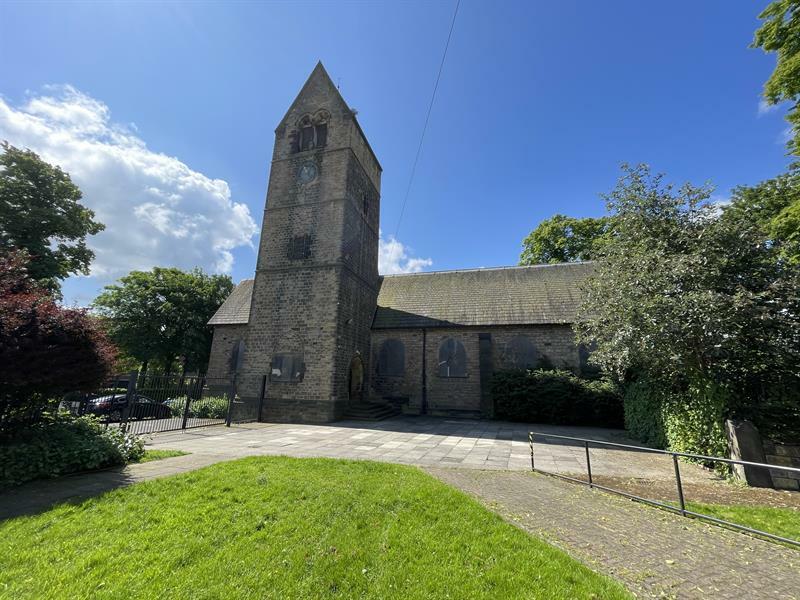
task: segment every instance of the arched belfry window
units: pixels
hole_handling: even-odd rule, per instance
[[[438,360],[438,376],[449,378],[456,377],[467,377],[466,354],[464,346],[459,340],[452,338],[445,338],[441,343],[439,347]]]
[[[377,367],[378,375],[386,377],[400,377],[404,376],[405,366],[405,348],[402,341],[395,339],[387,339],[381,344],[378,356]]]
[[[323,147],[327,144],[328,124],[330,117],[328,111],[322,109],[312,114],[305,115],[298,121],[296,137],[297,151],[306,151]]]

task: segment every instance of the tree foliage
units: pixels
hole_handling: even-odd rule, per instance
[[[734,189],[731,204],[724,208],[724,218],[750,220],[762,227],[769,240],[780,245],[785,259],[800,266],[800,165],[796,165],[788,172],[753,186],[740,186]]]
[[[11,253],[0,256],[0,429],[6,429],[15,423],[33,420],[50,399],[70,391],[90,391],[107,377],[114,365],[115,350],[98,325],[85,311],[60,307],[47,290],[33,281],[26,270],[27,257],[22,253]]]
[[[520,257],[520,265],[569,262],[591,260],[596,256],[602,243],[610,235],[612,222],[608,217],[592,218],[575,218],[558,214],[541,222],[523,241],[523,250]]]
[[[707,202],[712,190],[707,186],[684,185],[678,190],[643,166],[626,168],[616,188],[605,198],[615,225],[615,234],[604,246],[595,274],[587,285],[580,324],[576,327],[580,342],[597,345],[592,360],[620,376],[637,371],[669,388],[717,403],[722,394],[725,398],[721,416],[750,416],[775,397],[775,387],[790,388],[800,384],[800,276],[796,267],[782,259],[782,243],[769,239],[756,221],[748,218],[720,218],[718,209]]]
[[[213,330],[206,324],[233,289],[231,277],[221,275],[209,275],[198,269],[188,272],[175,268],[155,268],[151,271],[134,271],[120,279],[120,284],[106,286],[105,291],[94,301],[94,306],[105,321],[111,337],[127,355],[135,358],[146,366],[151,363],[167,372],[171,371],[180,358],[187,369],[203,371],[207,367]]]
[[[800,112],[798,112],[798,101],[800,101],[800,0],[775,0],[759,16],[764,22],[756,32],[752,47],[761,48],[767,52],[774,52],[777,56],[776,67],[764,87],[764,98],[770,105],[784,101],[793,103],[786,117],[793,129],[794,137],[788,144],[790,151],[796,155],[800,149]]]
[[[59,281],[73,274],[87,274],[94,254],[86,245],[86,237],[102,231],[105,226],[94,220],[94,213],[80,203],[82,193],[64,171],[41,160],[39,156],[30,150],[22,150],[3,142],[0,146],[3,151],[0,155],[0,250],[8,252],[14,249],[25,250],[31,258],[27,268],[30,277],[53,290],[58,290]]]

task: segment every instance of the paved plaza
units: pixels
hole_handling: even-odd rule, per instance
[[[285,455],[297,457],[325,457],[372,460],[418,465],[478,469],[531,470],[529,431],[633,444],[620,430],[586,427],[552,426],[482,420],[466,420],[407,416],[377,422],[345,421],[322,425],[252,423],[229,427],[213,427],[155,434],[148,437],[148,448],[179,449],[199,455],[217,455],[229,458],[254,455]],[[592,471],[597,475],[659,479],[671,479],[674,475],[671,461],[663,456],[620,449],[592,447],[590,451]],[[540,437],[534,446],[536,467],[540,469],[567,474],[586,474],[586,454],[582,444]],[[684,477],[687,481],[708,479],[712,475],[696,466],[686,464]]]

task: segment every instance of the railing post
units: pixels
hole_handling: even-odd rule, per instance
[[[258,407],[257,422],[262,422],[262,413],[266,390],[267,376],[266,374],[262,376],[262,381],[260,391],[259,402]]]
[[[136,399],[136,392],[138,372],[132,370],[129,374],[126,396],[126,405],[121,416],[120,427],[124,433],[127,429],[128,422]]]
[[[182,422],[181,429],[184,430],[186,429],[189,415],[190,404],[192,400],[191,396],[188,392],[185,396],[185,404],[183,412]]]
[[[529,444],[530,448],[531,466],[531,470],[535,472],[534,451],[534,445],[533,432],[529,432]]]
[[[227,414],[226,419],[226,426],[230,427],[231,423],[234,400],[236,392],[236,375],[235,372],[231,379],[231,383],[229,393],[229,401]]]
[[[686,517],[686,512],[685,501],[682,486],[682,482],[680,472],[678,459],[677,455],[673,453],[672,456],[677,486],[680,509],[681,514]]]
[[[587,468],[589,484],[590,488],[594,487],[593,486],[593,481],[590,461],[589,442],[585,440],[584,444],[585,446],[585,452],[587,463]]]

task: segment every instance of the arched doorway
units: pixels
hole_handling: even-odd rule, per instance
[[[356,355],[352,360],[350,365],[349,388],[349,400],[351,405],[362,401],[363,396],[364,376],[364,367],[363,362],[360,356]]]

